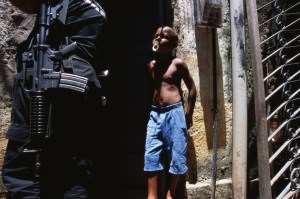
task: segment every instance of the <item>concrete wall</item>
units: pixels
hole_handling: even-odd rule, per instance
[[[193,0],[172,0],[171,4],[174,11],[173,26],[179,32],[180,38],[180,44],[178,48],[177,55],[185,60],[189,67],[197,86],[197,100],[194,115],[194,125],[189,132],[189,142],[188,159],[189,169],[187,177],[188,198],[200,199],[210,198],[210,187],[212,170],[213,148],[213,115],[211,109],[213,94],[212,61],[212,29],[194,26]],[[217,29],[217,102],[218,106],[217,119],[218,146],[217,155],[217,183],[216,198],[231,198],[231,182],[232,140],[232,95],[230,55],[230,20],[228,4],[226,0],[225,9],[225,15],[223,27]],[[0,140],[1,144],[0,149],[3,153],[7,141],[2,137],[9,123],[11,99],[10,93],[12,86],[12,77],[15,71],[13,56],[15,52],[15,47],[20,41],[26,37],[33,24],[32,18],[25,15],[14,9],[10,4],[0,0],[0,24],[2,28],[0,31],[0,54],[2,57],[0,65],[1,70],[0,77]],[[17,35],[14,37],[8,35],[10,34]]]
[[[194,21],[194,9],[192,0],[177,0],[172,2],[174,6],[174,28],[179,32],[180,38],[180,44],[178,49],[177,56],[183,58],[189,67],[197,86],[197,100],[194,115],[194,126],[189,130],[190,138],[188,155],[189,169],[187,180],[187,185],[189,198],[210,198],[211,187],[210,187],[212,172],[213,146],[213,114],[211,110],[212,106],[213,94],[212,53],[212,29],[207,27],[196,27]],[[216,198],[231,198],[231,173],[232,151],[232,92],[230,56],[230,26],[229,3],[225,0],[224,10],[225,10],[223,27],[217,29],[217,47],[216,51],[217,67],[217,119],[217,183]]]

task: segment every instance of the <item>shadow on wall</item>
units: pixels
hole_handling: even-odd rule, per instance
[[[208,150],[213,150],[213,109],[212,103],[214,99],[213,98],[214,85],[213,80],[213,50],[212,46],[213,42],[213,37],[218,38],[213,33],[212,29],[208,27],[196,27],[195,31],[198,62],[200,82],[200,100],[202,104],[203,109],[203,113],[205,128]],[[215,54],[216,62],[216,80],[217,78],[216,86],[217,92],[216,96],[217,100],[217,137],[217,148],[226,148],[226,123],[224,102],[223,81],[223,76],[222,69],[221,58],[218,45],[218,40],[216,40],[216,56]]]
[[[197,183],[197,164],[196,151],[193,140],[192,139],[190,135],[188,135],[188,147],[189,145],[187,152],[187,163],[189,168],[188,169],[186,176],[186,181],[190,183],[190,184],[194,184]]]

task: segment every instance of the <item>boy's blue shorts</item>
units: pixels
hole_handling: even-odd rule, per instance
[[[171,105],[161,108],[155,107],[157,106],[152,106],[148,123],[147,128],[146,144],[145,148],[144,163],[144,171],[158,171],[163,170],[162,157],[162,151],[166,152],[167,158],[169,165],[169,172],[176,175],[180,174],[184,174],[187,170],[186,162],[187,140],[187,130],[186,126],[185,115],[182,103],[181,102],[176,104]]]

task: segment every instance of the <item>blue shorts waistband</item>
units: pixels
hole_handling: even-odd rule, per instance
[[[167,112],[173,109],[175,109],[183,106],[182,102],[178,102],[178,103],[173,104],[163,107],[158,107],[154,105],[151,106],[151,110],[153,111],[160,112]]]

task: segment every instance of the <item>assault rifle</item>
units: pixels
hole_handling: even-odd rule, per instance
[[[32,49],[22,54],[22,63],[24,88],[29,92],[30,98],[30,141],[23,146],[20,150],[25,153],[34,153],[36,156],[35,169],[35,177],[40,177],[40,170],[41,164],[40,157],[43,145],[49,135],[49,121],[50,104],[46,96],[48,89],[64,88],[84,93],[87,88],[87,78],[80,76],[66,73],[59,71],[55,71],[54,66],[60,63],[74,53],[77,48],[76,42],[57,50],[52,50],[47,42],[47,36],[49,35],[50,25],[57,23],[65,23],[68,5],[68,0],[65,0],[54,6],[50,4],[51,0],[41,0],[40,9],[38,17],[39,22],[38,31],[36,37],[37,43],[30,48]]]

